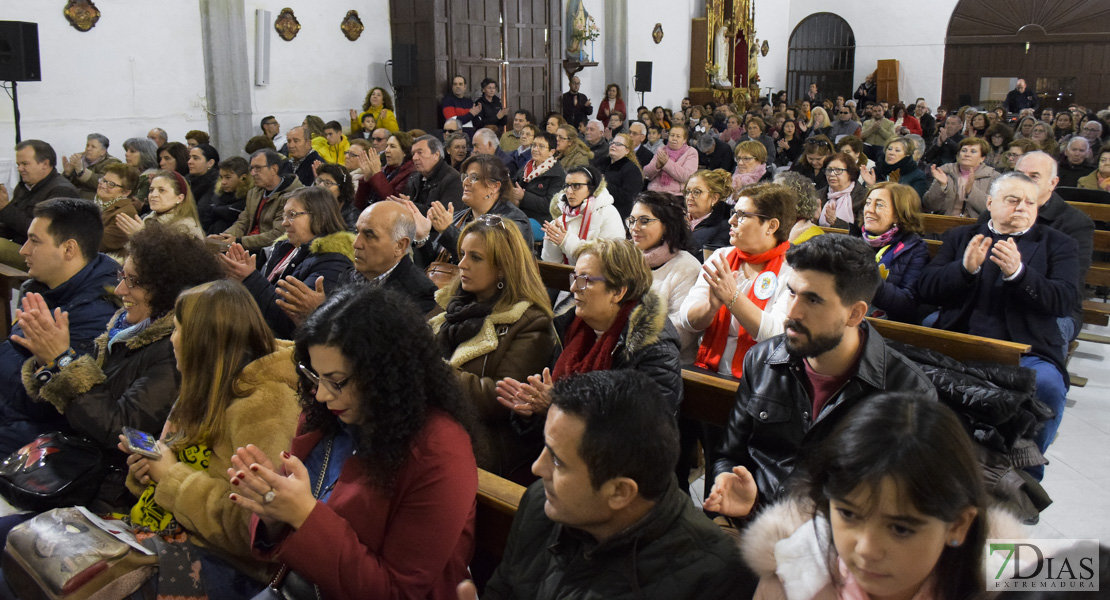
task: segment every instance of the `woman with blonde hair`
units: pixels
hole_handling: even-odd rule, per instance
[[[732,179],[733,195],[748,186],[763,182],[769,182],[773,176],[773,171],[769,170],[766,163],[767,153],[765,146],[759,141],[748,139],[737,143],[735,150],[736,167]]]
[[[247,290],[236,281],[218,280],[187,289],[178,296],[174,310],[174,331],[170,338],[181,379],[180,392],[160,436],[158,460],[130,453],[127,486],[139,499],[130,512],[132,524],[163,535],[185,530],[189,544],[205,549],[200,554],[202,585],[211,583],[225,574],[212,562],[211,555],[230,562],[258,581],[265,581],[268,565],[251,557],[250,513],[225,500],[233,490],[226,474],[236,449],[251,444],[276,455],[290,446],[301,410],[296,397],[297,376],[292,358],[293,344],[276,340]],[[173,553],[164,553],[158,580],[160,594],[167,595],[181,586],[193,587],[188,578],[169,578],[176,574]],[[205,585],[211,593],[217,587]],[[119,448],[127,453],[124,442]]]
[[[1057,143],[1053,126],[1043,121],[1036,121],[1031,130],[1030,139],[1039,146],[1040,149],[1054,158],[1058,156],[1059,147]]]
[[[145,226],[148,222],[157,221],[188,234],[203,239],[204,234],[200,224],[199,213],[191,190],[184,177],[175,171],[163,171],[154,171],[150,176],[150,185],[147,201],[151,211],[140,219],[123,213],[116,216],[116,222],[119,227],[129,238]]]
[[[822,136],[829,137],[832,129],[832,124],[827,112],[824,108],[819,106],[812,109],[809,127],[808,137]]]
[[[445,357],[455,370],[465,399],[476,409],[482,427],[476,431],[479,467],[520,483],[531,482],[530,466],[541,448],[541,440],[518,435],[509,418],[510,414],[496,399],[496,382],[506,377],[524,379],[549,365],[556,344],[550,302],[531,252],[517,228],[497,215],[488,214],[478,218],[463,229],[459,239],[459,276],[435,295],[441,311],[428,320]]]
[[[723,169],[697,171],[687,182],[684,191],[689,226],[692,238],[690,251],[700,262],[704,261],[706,249],[712,252],[729,244],[729,220],[731,213],[731,200],[734,190],[732,186],[733,176]]]
[[[559,163],[566,172],[574,168],[589,165],[594,158],[594,154],[580,137],[577,131],[572,125],[562,124],[557,127],[556,134],[556,156]]]

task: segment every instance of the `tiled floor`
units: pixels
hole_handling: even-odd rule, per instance
[[[1072,387],[1068,397],[1068,406],[1056,439],[1047,452],[1049,460],[1043,484],[1054,501],[1041,515],[1039,524],[1029,529],[1030,538],[1094,538],[1110,545],[1110,345],[1081,341],[1069,365],[1070,372],[1090,379],[1084,388]],[[1086,325],[1084,331],[1110,337],[1110,327],[1094,327]],[[701,478],[691,486],[691,494],[700,500],[704,483]]]

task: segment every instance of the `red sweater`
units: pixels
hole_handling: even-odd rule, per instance
[[[597,114],[597,119],[601,121],[604,127],[608,127],[608,121],[610,114],[608,98],[603,98],[598,105]],[[627,121],[628,116],[624,101],[618,98],[615,102],[615,111],[622,113]]]
[[[457,600],[456,585],[469,577],[467,570],[474,548],[474,525],[478,479],[469,436],[459,424],[441,412],[430,411],[424,428],[414,439],[411,454],[398,473],[391,496],[370,485],[359,458],[353,456],[346,461],[327,503],[319,502],[299,530],[290,532],[268,556],[258,551],[259,518],[252,518],[252,545],[259,556],[286,564],[319,587],[323,597],[331,599],[398,598],[412,599]],[[323,437],[320,431],[294,437],[291,452],[303,460]]]

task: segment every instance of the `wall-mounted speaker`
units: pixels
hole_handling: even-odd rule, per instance
[[[255,52],[254,77],[256,86],[267,86],[270,81],[270,45],[272,34],[272,17],[271,12],[263,9],[256,9],[255,16],[256,33],[255,38]]]
[[[635,72],[635,92],[650,92],[652,87],[652,71],[653,63],[649,61],[637,61]]]
[[[416,48],[415,44],[402,43],[395,43],[392,48],[392,83],[394,87],[410,87],[417,85],[416,56]]]
[[[14,21],[0,21],[0,81],[41,81],[41,75],[39,51],[37,23]]]

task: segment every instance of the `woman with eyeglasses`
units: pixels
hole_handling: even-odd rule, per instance
[[[1059,146],[1056,140],[1053,126],[1043,121],[1037,121],[1032,127],[1030,135],[1030,139],[1038,145],[1039,149],[1054,157],[1058,157]]]
[[[799,173],[813,181],[819,189],[827,185],[824,171],[825,163],[833,153],[833,147],[831,142],[826,136],[817,136],[806,140],[801,156],[794,162],[790,170]]]
[[[321,187],[332,195],[338,203],[338,209],[349,231],[354,232],[357,220],[361,212],[358,207],[353,177],[344,165],[325,163],[316,167],[316,178],[313,186]]]
[[[525,213],[528,218],[535,221],[537,227],[551,219],[551,202],[556,193],[564,187],[566,173],[556,158],[554,152],[557,145],[557,139],[555,135],[546,132],[533,137],[531,147],[531,158],[513,179],[513,187],[508,198]]]
[[[784,120],[776,144],[777,150],[775,160],[775,166],[786,167],[793,164],[801,154],[804,148],[804,141],[802,136],[798,134],[796,123],[792,121],[788,121]]]
[[[993,125],[988,129],[987,133],[986,140],[990,148],[990,152],[985,162],[997,171],[1002,172],[1005,164],[1005,154],[1008,147],[1013,141],[1014,132],[1010,127],[1001,122]]]
[[[535,138],[543,132],[539,127],[533,124],[526,124],[521,130],[519,136],[519,146],[508,154],[508,162],[507,166],[511,175],[515,175],[519,171],[532,159],[532,145],[534,144]]]
[[[614,198],[614,205],[622,219],[626,219],[632,210],[633,198],[644,189],[644,178],[641,166],[633,151],[634,145],[629,135],[625,133],[617,133],[609,144],[608,155],[602,157],[595,162],[596,167],[601,171],[606,182],[606,188]]]
[[[883,280],[872,301],[871,316],[909,323],[919,323],[922,316],[916,290],[918,280],[930,258],[927,246],[922,236],[921,202],[913,188],[899,183],[880,182],[869,190],[863,210],[862,237],[875,251],[880,273]]]
[[[95,341],[95,355],[77,357],[70,345],[68,319],[56,319],[39,294],[26,294],[18,317],[23,323],[24,336],[16,341],[32,353],[32,377],[23,378],[29,396],[57,408],[72,429],[104,449],[106,458],[113,466],[124,467],[124,456],[114,451],[123,425],[156,435],[161,431],[178,393],[179,380],[171,340],[175,303],[180,292],[193,286],[223,278],[222,268],[202,240],[154,221],[130,238],[115,292],[124,305],[107,323],[106,332]],[[125,512],[135,501],[123,487],[123,469],[109,475],[92,507]]]
[[[735,149],[736,167],[732,178],[733,198],[744,188],[762,182],[770,182],[773,176],[773,170],[769,169],[766,162],[766,149],[763,144],[758,141],[747,139],[737,144]]]
[[[234,244],[223,254],[218,255],[226,270],[229,278],[241,281],[255,299],[267,323],[278,338],[291,339],[295,324],[278,305],[277,282],[291,277],[314,289],[317,279],[322,278],[325,292],[330,293],[336,286],[341,276],[353,267],[353,249],[354,235],[347,230],[334,196],[320,185],[297,189],[289,195],[283,209],[281,222],[286,234],[284,239],[278,240],[257,259],[238,244]],[[263,267],[255,269],[260,262]]]
[[[550,390],[554,382],[572,374],[603,370],[632,369],[644,373],[656,383],[674,414],[678,413],[683,395],[679,341],[677,332],[667,317],[667,302],[651,289],[653,278],[643,253],[628,239],[598,239],[584,244],[570,279],[570,291],[574,299],[574,309],[557,316],[554,324],[563,348],[553,368],[531,375],[527,379],[505,378],[497,383],[498,401],[518,415],[527,419],[545,413],[550,403]]]
[[[614,199],[607,189],[605,180],[595,168],[588,166],[571,168],[565,176],[565,187],[561,195],[555,195],[554,204],[559,212],[554,219],[543,224],[545,235],[541,257],[544,261],[575,265],[582,243],[597,239],[624,239],[626,235],[624,224],[614,204]]]
[[[405,132],[395,132],[386,141],[386,148],[382,154],[360,150],[356,157],[359,163],[362,175],[355,198],[354,206],[363,207],[375,202],[404,194],[409,179],[415,171],[411,152],[413,137]],[[385,160],[384,166],[381,159]]]
[[[123,213],[116,215],[116,221],[120,229],[128,236],[132,236],[151,222],[159,222],[198,238],[203,238],[204,234],[199,221],[199,214],[191,189],[183,176],[175,171],[160,170],[150,174],[150,185],[147,202],[151,211],[140,219]]]
[[[576,167],[588,165],[595,157],[593,152],[581,138],[574,126],[567,124],[557,126],[555,154],[561,166],[566,171]]]
[[[866,184],[870,186],[879,181],[891,181],[901,183],[913,187],[920,197],[924,197],[929,187],[929,181],[924,172],[919,169],[917,162],[913,157],[914,144],[908,139],[904,137],[898,137],[890,140],[885,144],[883,159],[874,170],[863,172],[861,176]]]
[[[851,156],[845,153],[838,153],[828,158],[824,172],[827,184],[818,190],[818,200],[820,208],[818,222],[819,226],[858,231],[863,207],[867,194],[867,187],[858,181],[860,172],[856,162]]]
[[[130,197],[139,180],[139,171],[128,164],[116,163],[105,168],[100,178],[94,200],[100,208],[103,226],[103,231],[99,251],[118,256],[128,240],[128,236],[118,224],[116,216],[122,214],[134,219],[139,219]]]
[[[296,332],[294,356],[300,374],[299,389],[303,418],[289,451],[273,455],[252,445],[238,449],[227,472],[232,485],[231,502],[253,514],[251,536],[254,556],[285,567],[286,575],[277,584],[280,596],[327,598],[334,600],[373,598],[419,598],[457,600],[456,585],[468,577],[467,568],[474,550],[474,524],[478,474],[471,439],[473,409],[466,404],[454,375],[424,319],[409,300],[392,291],[369,285],[342,288],[306,319]]]
[[[734,191],[732,186],[733,176],[723,169],[698,171],[687,181],[684,191],[688,226],[691,232],[691,242],[688,248],[700,263],[710,253],[729,244],[729,221],[731,214],[730,200]]]
[[[997,170],[1001,172],[1009,172],[1014,170],[1017,162],[1023,154],[1030,152],[1038,151],[1039,147],[1036,143],[1029,139],[1015,139],[1008,145],[1003,159],[1002,168]]]
[[[457,253],[460,257],[458,277],[436,294],[439,312],[429,320],[443,357],[454,369],[466,400],[477,412],[480,424],[475,430],[479,467],[522,484],[534,481],[529,468],[543,445],[539,437],[522,435],[514,428],[509,411],[496,400],[496,381],[508,377],[524,379],[549,365],[556,343],[549,298],[530,250],[516,227],[496,215],[485,215],[467,225],[462,232]]]
[[[926,194],[921,197],[923,209],[936,214],[976,218],[987,210],[987,201],[990,185],[1000,174],[984,162],[990,151],[990,146],[984,139],[976,137],[966,137],[959,142],[957,162],[939,166],[931,165],[933,181]]]
[[[686,127],[676,125],[670,128],[666,145],[658,150],[650,162],[644,168],[644,177],[648,180],[647,189],[651,191],[656,191],[677,194],[681,193],[684,185],[691,175],[698,170],[698,153],[695,148],[687,144],[688,137]]]
[[[683,328],[703,333],[695,365],[727,377],[740,378],[745,353],[750,347],[783,331],[789,296],[787,283],[792,271],[784,258],[790,246],[787,237],[796,220],[795,198],[791,190],[775,183],[749,187],[739,196],[730,219],[730,245],[717,250],[702,266],[703,273],[682,305]]]
[[[128,455],[127,487],[137,500],[129,512],[132,528],[160,535],[176,552],[160,553],[157,589],[161,596],[203,591],[216,597],[235,576],[235,568],[243,570],[242,582],[253,589],[266,580],[270,565],[253,557],[250,540],[251,514],[226,499],[235,489],[226,476],[236,449],[252,444],[271,455],[289,448],[301,412],[296,396],[297,377],[293,359],[293,343],[276,340],[248,292],[236,281],[218,280],[184,290],[176,299],[170,342],[181,381],[180,392],[162,429],[146,432],[158,438],[159,459],[129,453],[122,434],[118,448]],[[199,578],[176,577],[182,567],[193,572],[199,562]]]
[[[1020,119],[1016,128],[1015,129],[1015,139],[1028,139],[1031,137],[1032,129],[1037,120],[1033,117],[1028,116]]]

